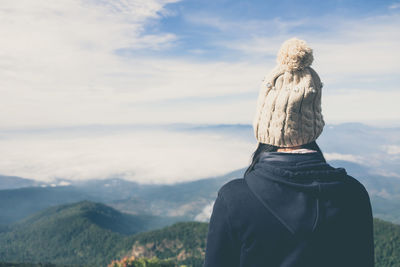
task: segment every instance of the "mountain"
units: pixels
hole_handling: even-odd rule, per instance
[[[239,169],[224,176],[212,177],[206,177],[202,180],[168,185],[156,184],[141,184],[116,178],[102,180],[70,181],[65,179],[53,181],[51,186],[40,188],[35,181],[18,177],[0,176],[0,226],[15,222],[35,212],[51,206],[85,200],[105,203],[121,211],[133,214],[150,214],[160,216],[175,216],[177,220],[196,220],[207,221],[218,188],[231,179],[241,177],[245,169]],[[400,164],[400,128],[380,128],[357,123],[347,123],[335,125],[326,125],[322,134],[317,141],[326,155],[329,163],[336,167],[345,167],[349,174],[362,182],[366,187],[371,197],[374,216],[400,224]],[[254,146],[254,139],[251,125],[207,125],[174,124],[161,126],[152,126],[146,130],[154,131],[165,130],[191,134],[207,134],[242,142],[248,142],[249,146]],[[142,126],[122,126],[116,130],[126,132],[140,130]],[[104,132],[111,131],[106,127],[99,127],[96,131]],[[58,186],[67,184],[70,186]]]
[[[158,230],[139,234],[131,238],[130,242],[133,243],[131,250],[127,255],[138,257],[157,257],[161,259],[171,259],[180,264],[184,264],[195,267],[201,267],[205,251],[206,237],[208,228],[207,223],[189,222],[187,223],[180,223]],[[377,219],[374,219],[375,257],[375,267],[400,266],[400,225],[394,224]]]
[[[71,183],[69,186],[41,187],[30,187],[14,189],[0,190],[0,229],[2,225],[13,223],[48,207],[80,201],[87,200],[104,203],[121,211],[133,214],[146,214],[167,217],[175,217],[175,222],[185,220],[194,220],[198,214],[201,214],[204,207],[211,204],[216,197],[217,190],[226,182],[242,175],[243,170],[238,170],[219,177],[204,179],[191,182],[179,183],[171,185],[145,185],[119,179],[91,180]]]
[[[400,225],[395,224],[383,221],[378,219],[374,219],[374,223],[375,257],[375,267],[379,267],[400,266]]]
[[[69,186],[23,188],[10,190],[0,190],[0,225],[15,222],[38,211],[51,206],[85,200],[105,203],[110,206],[123,212],[134,214],[149,214],[159,216],[175,217],[175,222],[185,220],[192,220],[207,221],[209,215],[218,190],[223,184],[232,179],[242,177],[245,169],[240,169],[222,176],[169,185],[160,185],[154,184],[148,185],[119,179],[93,180],[76,182]],[[352,162],[340,160],[331,160],[330,162],[333,166],[346,168],[347,172],[365,185],[371,197],[374,216],[400,224],[400,179],[375,174],[372,169],[367,166]]]
[[[62,187],[30,187],[15,189],[0,190],[0,225],[2,225],[13,223],[48,207],[62,204],[75,202],[92,198],[71,186]]]
[[[232,179],[242,177],[245,169],[240,169],[223,176],[195,181],[170,185],[160,185],[144,186],[139,190],[135,191],[130,198],[111,201],[107,204],[117,209],[128,213],[139,214],[146,211],[152,214],[162,216],[180,216],[186,220],[195,220],[206,221],[211,211],[212,204],[216,197],[217,191],[223,184]],[[374,216],[386,220],[396,223],[400,223],[400,179],[381,175],[374,173],[373,169],[367,166],[352,162],[341,160],[332,160],[328,162],[335,167],[344,167],[349,174],[361,182],[366,188],[370,195]]]
[[[152,214],[160,216],[179,216],[186,220],[194,220],[200,215],[206,207],[213,203],[217,195],[218,189],[225,183],[232,179],[242,177],[245,169],[240,169],[221,176],[194,181],[190,182],[178,183],[170,185],[161,185],[143,186],[141,190],[135,192],[131,198],[123,199],[110,202],[107,204],[119,210],[130,213],[139,213],[145,209]]]
[[[125,214],[103,204],[85,201],[76,203],[49,208],[3,230],[0,234],[0,262],[36,263],[41,262],[63,265],[105,266],[115,259],[132,256],[139,257],[156,257],[162,259],[168,259],[180,264],[195,267],[200,267],[204,257],[208,224],[197,222],[182,222],[156,230],[144,232],[149,229],[168,225],[168,221],[150,216],[138,216]],[[376,267],[396,266],[400,265],[400,226],[374,218],[374,227]]]
[[[111,178],[100,180],[96,179],[80,181],[70,181],[71,185],[78,190],[83,193],[90,196],[96,197],[98,201],[104,202],[104,203],[127,198],[141,194],[149,188],[157,187],[157,185],[140,184],[136,182],[126,180],[117,178]]]
[[[195,220],[206,221],[210,213],[218,188],[231,179],[241,177],[245,169],[240,169],[226,175],[189,182],[168,185],[156,184],[142,184],[117,178],[101,180],[69,181],[65,179],[53,181],[54,187],[49,186],[42,189],[35,181],[18,177],[0,176],[0,207],[0,226],[15,222],[35,212],[51,206],[85,200],[105,203],[121,211],[133,214],[150,214],[160,216],[176,216],[176,221],[183,220]],[[327,125],[318,141],[328,160],[334,167],[345,167],[349,174],[353,176],[365,185],[371,197],[374,216],[400,224],[400,162],[400,128],[379,128],[356,123],[348,123],[336,125]],[[227,138],[249,142],[254,141],[251,125],[184,125],[178,124],[166,126],[168,130],[189,133],[215,134]],[[69,186],[57,186],[57,185],[69,184]]]
[[[14,176],[10,176],[0,175],[0,190],[7,189],[14,189],[26,187],[40,186],[40,185],[44,183],[41,183],[34,180],[22,178]]]
[[[71,265],[68,266],[64,265],[59,265],[47,263],[36,263],[38,264],[32,263],[10,263],[0,262],[0,267],[71,267]],[[76,265],[75,267],[77,267]]]
[[[140,232],[161,227],[171,223],[168,218],[162,218],[145,215],[141,216],[125,214],[103,204],[85,201],[76,203],[58,206],[49,208],[3,230],[0,234],[0,262],[45,262],[57,264],[83,264],[93,266],[100,266],[125,253],[126,243],[128,236]]]
[[[208,228],[208,223],[192,222],[183,222],[181,223],[177,223],[159,230],[138,234],[130,238],[129,243],[133,244],[128,255],[136,257],[148,257],[146,258],[156,257],[162,259],[169,259],[174,261],[180,265],[186,265],[196,267],[201,267],[204,259],[205,253],[206,239]]]

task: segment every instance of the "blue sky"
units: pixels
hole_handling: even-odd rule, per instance
[[[217,45],[218,41],[240,40],[260,36],[270,37],[290,34],[297,35],[307,33],[319,35],[325,31],[329,31],[332,25],[341,19],[359,19],[396,13],[396,8],[389,8],[397,2],[385,1],[276,1],[202,1],[189,0],[176,3],[168,4],[165,8],[170,15],[163,18],[157,23],[148,27],[147,31],[162,32],[170,32],[180,37],[177,45],[170,52],[175,56],[200,55],[192,52],[199,50],[204,51],[197,59],[202,60],[206,59],[213,60],[217,59],[234,60],[235,51],[231,49]],[[236,26],[230,28],[229,25]]]
[[[314,50],[314,67],[324,83],[322,109],[326,123],[360,122],[372,125],[391,127],[400,126],[400,89],[400,69],[397,64],[400,60],[400,1],[331,1],[157,0],[17,0],[3,0],[0,6],[0,108],[0,130],[4,133],[22,132],[29,135],[0,135],[0,145],[7,148],[10,160],[0,163],[0,174],[19,175],[31,174],[35,177],[76,177],[76,179],[111,175],[125,169],[129,172],[139,172],[129,167],[131,162],[120,158],[110,159],[93,153],[98,149],[96,140],[103,144],[115,141],[114,146],[104,148],[113,156],[126,149],[126,144],[113,135],[100,137],[97,131],[94,137],[88,132],[81,136],[68,133],[68,129],[87,129],[94,125],[118,129],[121,125],[185,123],[199,124],[250,124],[253,118],[259,87],[262,79],[275,65],[276,54],[282,42],[293,37],[304,39]],[[233,169],[237,161],[218,170],[212,167],[216,159],[212,158],[204,176]],[[209,135],[206,144],[198,144],[204,151],[213,151],[221,141]],[[240,153],[242,162],[249,157],[242,152],[250,153],[252,145],[240,143],[231,154]],[[169,137],[174,147],[166,145],[171,153],[183,153],[175,147],[183,137]],[[175,176],[177,169],[167,169],[174,165],[169,163],[159,171],[168,176]],[[75,172],[63,169],[65,161],[70,162]],[[150,145],[152,140],[142,134],[143,143]],[[61,135],[68,139],[63,145],[57,143]],[[189,137],[181,148],[192,143]],[[153,175],[143,168],[146,178]],[[58,159],[42,155],[58,155]],[[80,146],[66,145],[69,141]],[[188,157],[188,166],[194,161]]]
[[[246,59],[246,54],[242,54],[233,47],[223,45],[228,42],[238,42],[258,37],[283,39],[287,36],[315,35],[315,38],[321,37],[335,33],[335,25],[349,20],[354,22],[376,17],[396,15],[399,8],[396,1],[284,1],[202,1],[188,0],[169,4],[165,6],[165,15],[154,23],[150,23],[146,28],[147,32],[154,33],[167,32],[172,33],[179,38],[173,47],[157,55],[188,58],[193,57],[197,60],[212,60],[237,61]],[[270,54],[260,55],[262,59],[274,59]],[[265,46],[271,45],[264,42]],[[133,49],[132,54],[136,54]],[[130,53],[122,53],[126,55]]]
[[[400,97],[398,87],[400,74],[397,66],[400,59],[399,47],[400,1],[249,1],[141,0],[103,0],[45,1],[12,0],[1,3],[0,32],[4,38],[0,46],[2,62],[0,68],[1,102],[4,112],[12,115],[2,118],[1,128],[57,127],[96,124],[104,125],[146,123],[251,123],[260,82],[275,64],[275,56],[282,42],[294,36],[306,40],[314,50],[315,60],[313,65],[324,81],[323,108],[327,123],[337,123],[353,121],[383,125],[399,125],[400,110],[394,100]]]

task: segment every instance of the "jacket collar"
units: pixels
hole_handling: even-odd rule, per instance
[[[340,195],[346,182],[347,175],[344,169],[331,167],[319,153],[296,154],[277,152],[263,152],[254,167],[254,169],[245,175],[244,179],[250,190],[266,209],[276,217],[292,234],[301,235],[306,234],[315,230],[319,220],[319,199],[327,197],[332,194],[336,195]]]
[[[312,179],[323,180],[332,179],[332,177],[339,178],[347,175],[345,169],[341,168],[334,168],[327,163],[321,153],[316,152],[300,154],[296,153],[272,152],[262,152],[258,161],[254,167],[254,171],[261,168],[261,173],[272,174],[272,176],[279,178],[293,180],[308,180]]]

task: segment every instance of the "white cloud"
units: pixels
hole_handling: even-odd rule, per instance
[[[158,18],[163,11],[163,5],[166,1],[151,0],[137,1],[113,1],[95,2],[67,1],[5,1],[0,10],[0,33],[3,37],[0,47],[0,87],[2,114],[11,114],[0,118],[1,128],[17,128],[119,123],[192,121],[193,116],[197,122],[205,122],[215,115],[208,112],[206,108],[199,108],[207,112],[187,111],[188,116],[176,109],[165,108],[161,101],[174,98],[219,96],[256,90],[263,74],[262,68],[246,63],[235,63],[215,62],[211,63],[191,62],[180,59],[161,59],[153,57],[144,57],[138,52],[129,57],[120,56],[115,52],[122,48],[155,50],[169,48],[177,37],[170,33],[146,34],[143,28],[150,21]],[[145,106],[157,103],[150,109]],[[182,109],[191,109],[191,104]]]
[[[144,29],[147,24],[159,18],[165,4],[172,1],[149,0],[113,1],[51,1],[40,0],[36,1],[3,1],[0,10],[0,34],[2,38],[0,45],[0,104],[3,108],[2,113],[13,115],[0,118],[2,127],[12,126],[27,127],[34,125],[47,125],[68,124],[72,121],[77,123],[101,120],[102,114],[114,111],[114,105],[119,105],[122,98],[130,91],[129,97],[135,100],[135,95],[146,88],[145,84],[151,82],[152,75],[159,66],[155,64],[147,64],[145,60],[136,59],[127,62],[117,54],[118,49],[162,49],[172,45],[176,37],[170,33],[147,34]],[[85,121],[74,115],[74,111],[80,114],[86,114]]]
[[[397,51],[400,44],[400,37],[397,33],[400,26],[400,14],[395,14],[391,15],[370,17],[364,19],[352,20],[338,20],[332,28],[332,31],[326,36],[315,36],[308,36],[315,47],[317,58],[316,62],[322,73],[329,77],[332,82],[334,79],[349,80],[355,83],[360,77],[369,77],[373,80],[386,82],[384,81],[389,78],[395,78],[391,75],[399,75],[400,73],[397,67],[400,55]],[[387,88],[379,88],[379,90],[383,90]]]
[[[400,174],[392,171],[389,171],[385,169],[377,169],[373,171],[372,174],[376,174],[382,176],[392,178],[400,178]]]
[[[132,128],[131,130],[119,131],[121,130],[109,131],[95,130],[91,131],[73,130],[60,132],[56,131],[48,131],[36,133],[19,134],[11,133],[0,138],[0,145],[3,154],[8,156],[0,162],[0,173],[50,182],[56,179],[63,180],[102,179],[116,177],[143,183],[170,183],[194,180],[227,173],[233,170],[245,167],[248,163],[254,144],[244,140],[220,134],[170,131],[151,129]]]
[[[258,68],[249,64],[239,63],[234,64],[222,63],[197,64],[174,61],[156,61],[137,62],[138,68],[126,67],[121,77],[113,77],[109,80],[97,81],[95,87],[87,87],[78,83],[74,86],[62,85],[54,90],[37,88],[33,90],[29,88],[18,90],[6,90],[0,100],[4,113],[14,115],[1,118],[1,127],[37,127],[71,125],[132,123],[145,122],[159,123],[174,122],[215,122],[216,117],[222,122],[231,122],[236,117],[242,118],[241,122],[247,122],[252,119],[247,115],[244,121],[242,114],[253,113],[256,95],[244,109],[240,98],[229,103],[224,103],[224,95],[256,92],[263,75],[263,68]],[[199,99],[208,96],[221,97],[222,101],[211,103],[203,103],[197,109],[193,109],[193,103],[184,103],[185,98]],[[162,100],[182,99],[183,107],[175,108]],[[229,110],[223,110],[226,105],[230,105]],[[130,61],[131,65],[137,61]],[[163,65],[163,69],[156,68]]]
[[[3,114],[12,114],[0,117],[1,128],[21,128],[97,124],[190,122],[229,123],[251,123],[258,89],[261,79],[275,64],[274,60],[266,62],[251,57],[232,62],[214,61],[204,62],[167,57],[161,58],[146,56],[137,51],[166,49],[175,45],[179,37],[167,32],[149,34],[145,30],[146,25],[154,25],[162,15],[171,15],[163,6],[169,1],[153,0],[113,1],[4,1],[0,10],[0,33],[3,37],[0,47],[0,104]],[[400,19],[396,14],[357,21],[344,19],[332,26],[328,19],[320,23],[331,27],[327,36],[310,35],[310,41],[317,53],[316,66],[326,84],[327,101],[333,104],[326,107],[327,117],[337,121],[361,120],[371,113],[377,119],[393,117],[400,112],[396,105],[389,104],[397,97],[396,86],[386,80],[392,80],[399,76],[397,65],[400,54],[395,52],[400,43],[397,31]],[[252,21],[244,23],[213,20],[206,22],[223,30],[240,30],[250,32],[259,30],[263,25],[280,29],[269,37],[261,35],[236,42],[216,40],[222,46],[236,49],[246,54],[263,55],[274,55],[290,29],[299,25],[305,27],[310,23],[309,19],[286,21],[275,19],[271,21]],[[378,97],[383,100],[375,103],[377,112],[373,113],[370,104],[377,100],[378,93],[361,93],[363,101],[352,102],[360,108],[347,108],[345,112],[337,103],[357,101],[361,82],[365,85],[367,79],[383,84],[384,88],[367,88],[370,92],[387,91]],[[185,98],[198,99],[219,97],[218,101],[203,102],[189,101],[185,102]],[[120,49],[130,49],[136,52],[127,57],[118,55]],[[233,96],[248,93],[246,98],[224,100],[224,96]],[[338,91],[344,88],[333,84],[340,82],[345,83],[348,90]],[[174,106],[165,101],[177,99],[180,104]],[[253,100],[249,99],[250,94],[255,95]]]
[[[258,28],[254,26],[250,32],[235,26],[237,22],[215,20],[205,21],[199,18],[191,20],[197,23],[203,23],[221,30],[226,31],[234,29],[239,31],[238,36],[246,36],[242,38],[215,41],[220,46],[236,50],[249,56],[249,61],[258,62],[268,56],[272,59],[265,63],[270,70],[275,63],[274,58],[282,41],[295,35],[308,41],[315,53],[315,61],[313,65],[320,75],[325,84],[323,96],[323,111],[327,122],[332,123],[357,121],[371,124],[390,123],[398,121],[400,112],[400,107],[395,103],[400,96],[398,87],[400,74],[398,66],[400,55],[397,51],[400,46],[400,36],[398,32],[400,25],[400,14],[393,14],[357,19],[340,18],[328,16],[318,18],[320,21],[318,26],[325,30],[309,33],[305,30],[292,34],[290,30],[301,24],[304,29],[316,22],[308,18],[297,21],[288,21],[285,27],[278,27],[280,23],[273,20],[264,21],[265,25]],[[277,32],[265,34],[261,29],[267,27],[278,28]]]
[[[245,21],[241,20],[229,20],[221,18],[215,16],[211,16],[207,13],[196,13],[194,14],[185,14],[184,19],[189,23],[197,25],[206,26],[217,29],[222,32],[227,33],[233,33],[237,35],[237,36],[241,36],[245,33],[249,34],[258,33],[261,31],[269,32],[271,36],[272,35],[279,33],[285,32],[289,30],[294,27],[303,26],[309,21],[307,18],[298,19],[294,20],[283,20],[278,17],[273,17],[275,18],[260,20],[262,19],[249,19]]]
[[[194,219],[195,221],[208,222],[210,219],[212,212],[214,204],[214,202],[212,202],[204,207],[202,211],[197,215],[196,215]]]
[[[275,57],[281,43],[285,40],[294,36],[306,39],[315,52],[315,66],[329,81],[342,80],[350,80],[354,75],[361,76],[371,76],[375,79],[383,79],[377,75],[400,75],[397,65],[400,58],[400,53],[397,53],[397,49],[400,45],[400,37],[397,33],[400,26],[400,14],[394,14],[355,19],[327,16],[318,18],[320,31],[310,33],[306,30],[316,24],[316,20],[304,19],[284,22],[273,20],[260,22],[261,27],[256,27],[250,32],[243,30],[246,34],[242,39],[217,41],[219,45],[242,52],[255,58],[270,56]],[[224,22],[224,28],[232,28],[240,31],[241,27],[233,27],[237,22]],[[265,33],[261,30],[266,27],[273,29],[274,33]],[[292,31],[298,26],[302,26],[305,30]],[[215,23],[216,28],[221,28],[220,24]]]
[[[62,181],[58,183],[58,186],[67,186],[71,185],[71,183],[67,181]]]
[[[364,160],[359,156],[350,154],[332,153],[324,153],[324,157],[329,161],[334,160],[340,160],[352,162],[360,164],[364,164]]]
[[[389,8],[390,9],[396,9],[400,8],[400,3],[394,3],[390,5]]]
[[[179,45],[179,37],[170,32],[146,31],[147,27],[156,26],[162,17],[177,15],[165,9],[165,5],[177,1],[155,0],[89,1],[9,0],[1,2],[0,13],[0,126],[1,130],[75,126],[95,124],[112,125],[118,124],[183,122],[192,123],[251,123],[261,78],[275,65],[274,60],[265,61],[265,56],[274,56],[281,42],[298,26],[306,28],[312,21],[306,19],[287,21],[276,19],[270,21],[230,22],[218,20],[191,21],[197,23],[206,23],[223,31],[243,31],[255,37],[236,41],[217,39],[213,41],[221,47],[236,50],[246,56],[226,62],[217,60],[201,61],[170,56],[156,57],[141,52],[168,50]],[[0,173],[34,178],[47,181],[57,178],[79,179],[88,178],[105,178],[116,175],[142,182],[171,182],[199,178],[223,173],[246,165],[253,146],[243,141],[230,143],[217,136],[174,133],[148,132],[73,136],[58,132],[50,135],[27,135],[22,138],[0,137],[0,146],[7,157],[0,162]],[[400,98],[396,80],[400,75],[398,67],[400,39],[398,32],[400,21],[398,14],[358,20],[349,19],[333,20],[328,18],[320,23],[327,28],[326,33],[310,34],[299,32],[299,37],[305,37],[316,50],[316,68],[326,84],[323,102],[323,112],[328,122],[382,120],[398,120],[399,107],[394,101]],[[264,27],[276,28],[272,35],[253,34]],[[330,155],[333,157],[356,161],[361,160],[350,155]],[[373,84],[364,90],[360,84]],[[204,51],[193,49],[197,54]]]
[[[391,194],[386,191],[386,189],[382,189],[378,192],[375,192],[375,194],[373,194],[379,196],[383,198],[390,199],[392,198]]]
[[[400,91],[375,91],[364,89],[350,89],[346,90],[345,88],[337,92],[331,92],[335,89],[329,88],[330,92],[324,93],[322,97],[322,106],[325,119],[330,123],[343,121],[344,117],[348,121],[355,121],[367,123],[372,122],[398,121],[400,112],[399,106],[396,104],[398,99],[400,98]]]
[[[396,155],[400,154],[400,146],[398,145],[386,145],[388,146],[384,146],[383,148],[386,152],[387,154],[392,155]]]

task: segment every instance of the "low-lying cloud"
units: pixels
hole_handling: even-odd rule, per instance
[[[202,211],[197,215],[196,215],[194,219],[197,221],[208,222],[210,219],[212,212],[214,204],[214,202],[212,202],[204,207]]]
[[[0,145],[2,149],[3,159],[0,163],[0,174],[12,175],[50,182],[56,179],[76,180],[89,179],[102,179],[116,177],[143,183],[170,183],[187,181],[219,175],[244,167],[248,164],[254,145],[247,140],[222,134],[205,132],[199,133],[188,131],[177,131],[161,129],[135,129],[120,131],[90,131],[84,130],[57,132],[48,131],[32,133],[3,135],[0,139]]]
[[[332,153],[324,153],[324,157],[329,161],[337,160],[341,160],[355,163],[362,164],[365,162],[360,156],[350,154]]]

